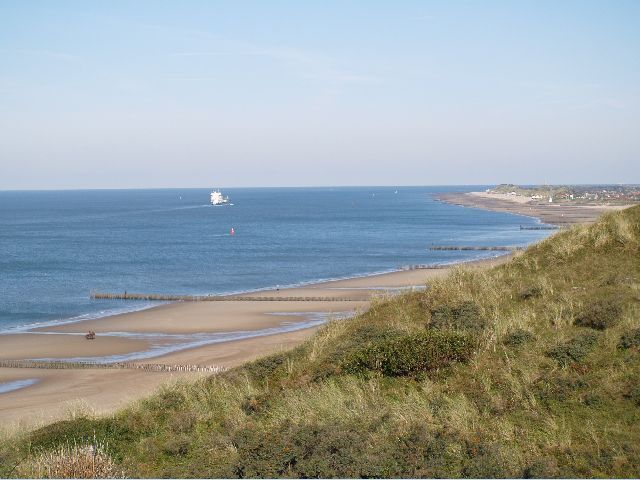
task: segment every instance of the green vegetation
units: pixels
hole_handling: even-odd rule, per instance
[[[499,194],[514,194],[526,197],[534,197],[539,200],[545,201],[551,196],[555,201],[568,202],[574,204],[611,204],[628,205],[640,201],[640,186],[631,184],[621,185],[556,185],[520,186],[512,184],[502,184],[490,189],[491,192]]]
[[[3,475],[43,476],[47,473],[34,467],[43,456],[60,452],[64,446],[90,444],[93,438],[108,446],[109,458],[128,475],[146,477],[635,477],[640,476],[640,206],[602,217],[595,225],[570,228],[528,249],[507,264],[487,271],[456,269],[446,278],[433,282],[427,290],[375,302],[369,311],[351,320],[331,322],[300,347],[200,381],[169,386],[153,396],[109,417],[66,420],[4,441],[0,451]]]

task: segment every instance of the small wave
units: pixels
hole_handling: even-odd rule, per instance
[[[330,319],[347,319],[355,314],[350,311],[332,313],[324,312],[299,312],[273,313],[269,315],[282,316],[305,316],[308,320],[301,322],[284,322],[279,326],[258,330],[211,333],[179,334],[153,333],[118,332],[101,333],[100,336],[117,336],[150,340],[150,348],[143,351],[97,357],[44,358],[35,358],[30,360],[41,361],[103,363],[129,362],[154,358],[184,350],[215,344],[252,338],[292,332],[320,326]]]
[[[28,387],[33,385],[39,381],[39,379],[22,379],[24,380],[19,380],[1,383],[0,384],[0,394],[11,392],[20,389]]]
[[[58,319],[39,322],[33,322],[28,324],[13,326],[0,330],[0,335],[5,335],[26,333],[39,328],[43,328],[52,327],[99,319],[122,314],[131,313],[148,309],[168,303],[169,302],[157,301],[155,302],[146,302],[143,304],[138,304],[133,306],[101,310],[97,312],[88,313],[64,319]]]

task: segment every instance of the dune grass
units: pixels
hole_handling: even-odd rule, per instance
[[[89,445],[92,438],[108,446],[108,461],[130,477],[638,477],[640,471],[640,206],[603,216],[592,226],[578,226],[561,232],[519,254],[507,264],[485,271],[456,268],[448,277],[432,282],[427,290],[374,302],[369,310],[353,319],[331,322],[300,347],[262,359],[217,376],[166,387],[153,396],[109,417],[83,416],[5,440],[0,449],[1,475],[48,476],[47,471],[37,466],[69,445]]]

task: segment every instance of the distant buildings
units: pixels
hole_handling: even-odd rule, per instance
[[[528,197],[533,201],[542,201],[548,198],[548,203],[560,202],[565,203],[570,202],[585,203],[583,202],[614,203],[631,203],[640,201],[640,185],[594,185],[586,186],[578,185],[574,186],[570,185],[560,186],[534,186],[522,187],[511,184],[503,184],[487,190],[487,193],[500,194],[517,197]]]

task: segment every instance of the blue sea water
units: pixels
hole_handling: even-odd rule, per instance
[[[431,196],[436,192],[477,190],[484,187],[399,187],[352,187],[336,188],[259,188],[225,189],[223,193],[231,198],[233,206],[209,206],[209,189],[185,189],[60,191],[0,191],[0,330],[37,323],[96,317],[152,305],[148,303],[90,300],[90,290],[188,294],[229,293],[389,271],[413,264],[437,264],[481,258],[490,252],[427,250],[431,244],[470,245],[525,245],[544,237],[549,232],[520,229],[520,225],[536,224],[533,218],[442,204]]]

